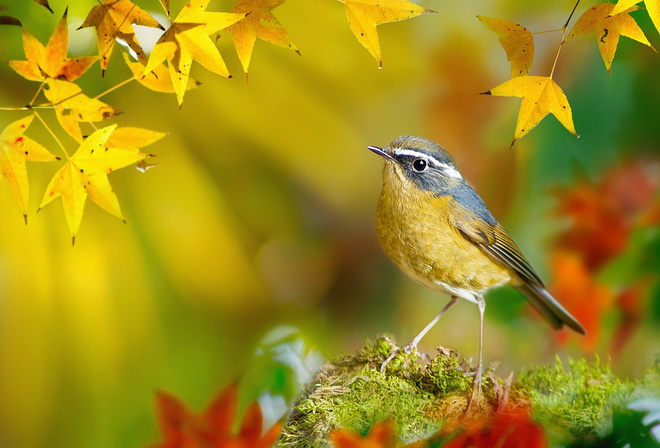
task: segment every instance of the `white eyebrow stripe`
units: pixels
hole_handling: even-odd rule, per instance
[[[396,147],[392,150],[395,155],[400,156],[410,156],[423,158],[428,161],[433,165],[438,168],[444,171],[447,176],[459,179],[463,179],[463,178],[460,172],[452,166],[445,163],[439,161],[433,157],[427,154],[413,150]]]

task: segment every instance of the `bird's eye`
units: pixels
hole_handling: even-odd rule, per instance
[[[420,172],[424,171],[427,167],[427,163],[426,159],[418,158],[414,160],[412,165],[415,170],[419,172]]]

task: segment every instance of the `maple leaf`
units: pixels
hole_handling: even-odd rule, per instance
[[[0,15],[0,25],[7,25],[22,26],[21,22],[17,19],[13,17],[10,16]]]
[[[657,0],[645,0],[645,5],[647,12],[653,23],[657,31],[660,32],[660,2]],[[640,2],[640,0],[619,0],[613,9],[610,13],[611,16],[627,11],[631,7],[636,4]]]
[[[34,140],[24,135],[34,117],[33,114],[8,125],[0,134],[0,180],[6,178],[12,192],[20,207],[24,217],[27,221],[27,211],[29,196],[29,186],[25,161],[54,161],[59,159]]]
[[[68,47],[67,11],[64,14],[45,47],[23,27],[23,44],[26,60],[22,61],[14,60],[9,62],[10,67],[23,77],[29,80],[41,82],[48,78],[65,79],[69,81],[73,81],[83,74],[98,58],[94,56],[70,58],[67,57]]]
[[[496,414],[492,418],[475,420],[467,424],[463,432],[442,446],[448,448],[489,448],[493,447],[512,448],[547,448],[547,441],[543,428],[532,420],[528,409],[507,409]]]
[[[209,37],[209,35],[228,27],[243,18],[245,14],[210,12],[205,11],[210,0],[192,0],[183,7],[175,20],[157,42],[150,56],[144,71],[145,75],[149,73],[167,59],[170,73],[179,106],[181,106],[188,83],[192,61],[196,60],[209,70],[215,73],[227,77],[231,77],[217,48]]]
[[[609,73],[611,74],[611,66],[617,49],[620,36],[625,36],[637,41],[650,47],[655,51],[654,47],[649,42],[641,29],[629,13],[640,8],[636,6],[632,6],[624,11],[615,15],[611,15],[615,5],[608,3],[601,3],[587,10],[577,21],[566,39],[568,40],[592,33],[595,33],[596,38],[601,56]]]
[[[531,130],[548,114],[552,113],[568,131],[577,136],[573,122],[571,108],[565,95],[559,86],[550,77],[530,76],[526,75],[514,78],[484,93],[489,95],[522,97],[522,99],[513,140],[511,145]]]
[[[407,0],[338,0],[344,3],[350,28],[359,41],[372,55],[377,60],[380,68],[382,65],[382,58],[376,26],[380,24],[404,20],[426,13],[435,13],[436,11],[426,9]]]
[[[121,52],[127,65],[139,83],[151,90],[164,93],[174,93],[174,88],[169,71],[165,65],[159,65],[149,73],[145,75],[144,71],[145,67],[142,63],[132,61],[130,57],[126,52]],[[196,87],[202,83],[189,76],[186,91]]]
[[[554,252],[551,257],[550,266],[552,281],[548,288],[551,295],[557,298],[576,319],[580,321],[586,331],[586,336],[579,338],[579,343],[585,351],[594,351],[599,340],[603,314],[612,307],[614,299],[613,291],[596,281],[582,258],[578,253],[560,249]],[[555,336],[559,342],[566,342],[570,336],[569,332],[565,330],[555,332]]]
[[[106,104],[97,99],[90,98],[83,94],[81,88],[76,84],[66,81],[54,79],[48,79],[44,89],[44,93],[47,98],[53,105],[55,109],[57,118],[63,129],[77,141],[80,143],[84,140],[78,122],[85,121],[97,122],[114,116],[124,112]]]
[[[509,20],[482,16],[476,16],[479,20],[499,37],[499,42],[507,54],[507,59],[511,64],[511,78],[527,75],[531,68],[535,51],[533,35],[528,29],[521,25]]]
[[[113,171],[135,163],[149,156],[136,150],[136,146],[145,142],[141,139],[129,148],[117,147],[108,147],[108,141],[118,125],[115,124],[99,129],[86,138],[75,153],[54,176],[47,187],[39,209],[61,196],[67,223],[74,243],[81,221],[87,196],[108,212],[123,220],[117,197],[114,193],[108,180],[107,175]],[[117,142],[110,144],[121,144],[125,146],[127,135],[123,134],[118,138]]]
[[[595,272],[625,250],[631,233],[635,226],[653,225],[645,222],[646,213],[658,202],[657,193],[660,188],[660,182],[654,172],[658,167],[647,160],[624,163],[609,172],[597,183],[583,181],[571,188],[558,189],[554,192],[559,201],[553,213],[569,220],[569,227],[558,236],[558,244],[561,248],[579,253],[590,271]]]
[[[266,433],[262,434],[263,419],[258,403],[253,403],[248,406],[237,434],[232,435],[232,429],[236,415],[237,401],[237,391],[235,385],[230,385],[223,390],[212,402],[204,413],[196,413],[187,409],[177,398],[163,392],[158,392],[156,396],[156,403],[160,428],[164,441],[152,448],[181,448],[197,446],[206,446],[220,448],[270,448],[278,437],[281,430],[281,424],[275,424]]]
[[[396,440],[394,432],[394,424],[390,419],[374,424],[365,438],[354,431],[346,429],[337,429],[332,431],[330,435],[331,441],[334,448],[394,448]]]
[[[33,0],[40,5],[44,6],[47,9],[52,13],[53,13],[53,11],[50,6],[48,2],[48,0]]]
[[[103,77],[117,38],[124,40],[136,54],[142,62],[146,64],[146,57],[134,34],[133,25],[139,25],[156,28],[165,29],[151,15],[137,6],[129,0],[105,0],[103,4],[97,5],[92,8],[80,28],[95,27],[97,32],[98,51],[101,58],[102,77]]]
[[[257,38],[292,50],[300,55],[299,51],[277,18],[272,14],[271,10],[283,4],[285,0],[238,0],[231,13],[242,13],[247,15],[230,27],[234,44],[245,73],[247,74],[254,46]]]

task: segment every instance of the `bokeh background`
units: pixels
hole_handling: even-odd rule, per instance
[[[495,36],[474,17],[478,14],[512,19],[537,32],[562,27],[574,5],[570,2],[475,1],[463,2],[424,0],[421,5],[440,12],[378,27],[384,59],[382,70],[352,34],[341,2],[289,0],[274,11],[303,55],[257,41],[247,83],[228,35],[217,42],[234,79],[221,78],[195,64],[192,75],[204,85],[187,93],[180,111],[174,96],[152,92],[133,82],[103,97],[104,101],[127,112],[112,122],[169,132],[169,136],[144,150],[158,155],[158,166],[143,173],[128,167],[109,176],[127,222],[123,223],[89,201],[73,248],[59,200],[35,213],[56,164],[29,164],[31,199],[27,227],[5,181],[0,191],[0,447],[142,447],[159,441],[152,402],[155,390],[166,390],[200,410],[229,382],[239,382],[242,406],[259,398],[270,421],[281,417],[299,389],[323,360],[358,349],[365,340],[387,332],[405,344],[439,311],[447,299],[410,281],[393,266],[380,249],[374,227],[375,208],[381,185],[381,161],[364,147],[385,144],[399,135],[423,135],[440,143],[453,153],[464,173],[541,274],[590,330],[588,339],[554,331],[513,291],[503,289],[488,297],[485,356],[504,375],[559,356],[609,360],[619,376],[634,377],[656,362],[658,351],[660,236],[658,229],[660,57],[650,49],[622,37],[610,77],[590,36],[564,44],[554,76],[569,98],[580,139],[575,139],[551,116],[510,149],[520,99],[477,96],[509,78],[510,68]],[[54,15],[30,0],[0,2],[44,44],[68,5],[71,55],[96,54],[94,29],[76,30],[96,2],[89,0],[50,0]],[[460,303],[424,338],[419,349],[431,354],[439,344],[475,358],[478,348],[478,309],[469,303]],[[38,85],[21,79],[4,62],[0,64],[0,107],[20,107],[30,101]],[[92,97],[131,76],[116,47],[104,81],[96,64],[78,83]],[[531,74],[548,75],[562,33],[537,35],[537,53]],[[24,58],[19,27],[0,26],[0,56],[5,60]],[[57,144],[36,120],[27,134],[57,153]],[[660,47],[660,37],[643,11],[634,14],[655,47]],[[136,1],[167,27],[162,9],[156,0]],[[42,112],[72,154],[77,145],[59,130],[52,112]],[[159,36],[137,26],[138,37],[147,49]],[[0,111],[1,128],[27,112]],[[208,11],[231,11],[230,1],[211,1]],[[173,16],[185,2],[171,0]],[[611,251],[597,255],[600,240]]]

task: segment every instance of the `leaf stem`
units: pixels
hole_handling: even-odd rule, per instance
[[[115,90],[132,81],[138,79],[134,76],[131,77],[123,81],[94,97],[94,99],[98,99],[103,96]]]
[[[30,108],[33,112],[34,114],[51,135],[60,147],[65,155],[67,160],[71,159],[70,158],[70,157],[64,146],[60,140],[39,114],[34,108]]]
[[[542,34],[556,32],[561,31],[565,28],[561,27],[563,28],[559,28],[550,30],[540,31],[532,33],[530,34],[534,35],[537,35]]]
[[[40,84],[39,88],[29,103],[28,102],[29,106],[32,106],[34,102],[43,88],[43,86],[46,81],[45,80]]]
[[[565,42],[565,35],[569,24],[571,19],[577,8],[581,0],[577,0],[575,5],[562,29],[563,30],[561,40],[555,58],[549,78],[552,78],[553,76],[560,52],[562,47]]]

